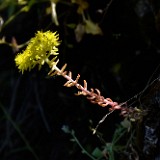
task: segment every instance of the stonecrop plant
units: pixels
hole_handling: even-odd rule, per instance
[[[88,89],[86,80],[83,80],[84,84],[82,85],[78,83],[80,77],[79,73],[75,79],[72,78],[72,72],[70,71],[65,71],[67,64],[64,64],[60,70],[57,66],[59,59],[57,58],[58,52],[58,47],[60,44],[59,35],[57,32],[45,31],[47,32],[38,31],[35,35],[35,37],[31,38],[30,42],[26,48],[22,53],[18,53],[15,59],[16,66],[17,66],[20,72],[24,73],[24,71],[31,71],[34,67],[38,66],[38,69],[41,69],[44,64],[47,64],[50,69],[48,73],[49,76],[58,75],[63,76],[67,81],[64,85],[64,86],[69,87],[75,86],[78,90],[79,91],[75,94],[77,95],[81,95],[86,96],[86,97],[91,103],[96,104],[103,107],[109,106],[109,110],[110,112],[106,115],[101,120],[93,131],[93,133],[96,133],[97,127],[98,129],[99,124],[103,122],[107,116],[115,110],[120,110],[122,115],[125,117],[129,117],[133,121],[140,118],[141,116],[141,110],[133,108],[127,108],[126,106],[126,102],[122,103],[115,102],[113,101],[109,98],[104,98],[101,94],[100,90],[91,88],[92,89]]]
[[[53,67],[56,63],[57,65],[56,59],[57,59],[56,55],[58,55],[57,51],[58,51],[57,45],[58,47],[60,44],[58,35],[56,32],[52,33],[51,31],[44,32],[38,31],[35,37],[31,39],[26,49],[21,53],[16,56],[15,61],[18,68],[23,74],[24,72],[24,71],[33,69],[37,64],[40,70],[43,64],[44,65],[46,63],[50,66],[48,67]],[[54,57],[51,57],[52,56]]]

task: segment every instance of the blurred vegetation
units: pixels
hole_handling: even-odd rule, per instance
[[[61,159],[78,160],[86,160],[91,159],[98,160],[129,160],[144,159],[151,160],[160,155],[160,139],[159,134],[160,118],[159,120],[160,96],[159,69],[158,67],[160,60],[160,1],[152,0],[133,0],[129,1],[111,0],[19,0],[0,0],[0,110],[0,159],[5,160],[57,160]],[[65,81],[63,78],[56,76],[52,78],[47,77],[48,70],[45,66],[41,71],[37,72],[37,69],[22,75],[15,66],[14,58],[16,54],[22,51],[38,30],[58,32],[62,41],[59,50],[60,68],[64,63],[68,63],[67,70],[73,71],[73,76],[80,74],[82,80],[86,78],[89,88],[98,88],[105,97],[110,97],[119,103],[126,101],[135,95],[140,92],[142,93],[130,100],[128,105],[149,111],[148,115],[143,117],[137,122],[133,122],[126,119],[119,115],[118,111],[112,113],[107,118],[99,127],[96,135],[92,135],[92,130],[102,118],[108,112],[108,108],[102,108],[87,101],[85,97],[75,96],[76,90],[71,88],[67,88],[63,86]]]

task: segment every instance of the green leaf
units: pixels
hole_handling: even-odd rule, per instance
[[[97,147],[93,150],[92,154],[94,157],[99,158],[103,157],[103,154],[101,150]]]
[[[69,23],[71,24],[67,24],[67,28],[68,27],[72,29],[75,29],[76,28],[76,24],[74,23]]]
[[[72,142],[75,142],[75,139],[73,138],[69,140]]]
[[[131,127],[131,122],[126,118],[121,122],[121,124],[124,128],[128,129],[129,132]]]

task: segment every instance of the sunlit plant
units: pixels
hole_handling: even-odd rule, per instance
[[[19,52],[15,58],[16,67],[17,66],[20,72],[24,73],[24,71],[30,71],[38,65],[38,69],[41,69],[44,64],[47,64],[50,69],[48,73],[49,76],[58,75],[63,76],[67,81],[64,85],[64,86],[69,87],[75,86],[78,90],[79,91],[75,94],[77,95],[81,95],[86,96],[87,99],[92,103],[97,104],[100,106],[104,107],[109,106],[109,110],[110,112],[101,119],[93,132],[94,133],[95,133],[100,123],[102,123],[108,115],[112,113],[115,110],[121,110],[121,115],[125,116],[123,117],[128,117],[132,120],[138,119],[141,115],[141,110],[132,108],[128,108],[124,107],[125,103],[120,104],[117,102],[112,101],[110,98],[104,98],[101,94],[100,90],[91,88],[92,89],[88,89],[86,80],[83,81],[84,84],[82,85],[78,83],[80,77],[79,73],[75,79],[72,78],[72,73],[71,71],[67,71],[65,70],[67,65],[65,64],[63,65],[61,69],[59,69],[57,65],[59,61],[57,57],[58,53],[58,47],[60,44],[59,36],[57,32],[45,31],[47,32],[38,31],[35,35],[35,37],[31,38],[29,43],[25,50],[20,53]]]
[[[31,38],[26,49],[16,55],[15,60],[16,65],[22,74],[26,71],[30,71],[37,66],[39,70],[41,69],[44,64],[47,64],[50,70],[49,69],[48,75],[51,76],[58,75],[63,77],[68,81],[63,85],[67,87],[72,87],[72,86],[76,87],[79,91],[75,94],[78,95],[82,95],[86,97],[90,102],[94,104],[98,104],[99,106],[104,107],[109,106],[109,113],[104,116],[99,122],[95,128],[90,128],[93,132],[93,134],[97,134],[98,137],[98,135],[97,130],[99,126],[110,114],[116,110],[120,110],[120,114],[124,116],[125,118],[125,123],[124,127],[125,131],[130,131],[131,125],[130,121],[140,120],[143,116],[143,111],[137,108],[127,107],[127,102],[121,103],[115,102],[113,101],[109,98],[104,98],[101,94],[100,90],[91,88],[92,89],[88,89],[86,80],[83,81],[83,85],[79,84],[78,80],[79,81],[80,76],[79,73],[75,79],[72,78],[72,73],[71,71],[67,71],[65,70],[67,65],[65,63],[60,70],[57,65],[59,61],[58,57],[57,57],[59,53],[58,51],[58,47],[60,44],[59,35],[57,32],[45,31],[47,32],[38,31],[35,35],[35,37]],[[64,126],[63,125],[62,130],[66,133],[70,133],[74,140],[79,146],[85,154],[89,157],[94,160],[96,160],[95,155],[96,153],[96,156],[98,152],[98,158],[99,158],[105,155],[109,155],[109,157],[114,157],[114,156],[111,149],[112,147],[113,149],[114,143],[112,145],[108,143],[106,143],[110,146],[105,146],[105,147],[102,151],[96,147],[94,153],[90,154],[86,151],[80,143],[76,136],[75,137],[74,131],[70,131]],[[127,126],[126,128],[126,121],[128,125]]]

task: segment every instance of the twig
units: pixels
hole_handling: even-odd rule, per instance
[[[98,128],[101,123],[103,123],[108,116],[116,110],[113,110],[111,111],[104,116],[98,123],[95,128],[96,129],[91,129],[93,130],[93,134],[95,134],[96,133]]]

